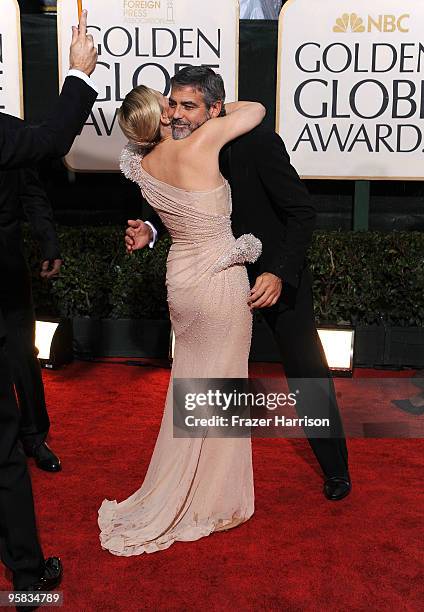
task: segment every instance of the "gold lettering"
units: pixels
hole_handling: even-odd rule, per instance
[[[394,15],[385,15],[384,18],[384,32],[388,32],[393,33],[396,29],[396,16]]]
[[[371,32],[373,27],[377,29],[378,31],[382,32],[383,24],[383,16],[379,14],[378,21],[374,19],[369,14],[368,19],[368,32]]]
[[[409,32],[409,28],[407,27],[403,27],[402,25],[402,21],[403,21],[410,18],[410,16],[409,14],[405,14],[398,18],[397,24],[398,30],[403,33],[405,33]]]
[[[411,17],[409,14],[404,14],[397,18],[395,15],[380,15],[376,18],[368,14],[368,24],[367,31],[370,32],[374,29],[380,32],[392,33],[397,30],[403,33],[409,32],[409,29],[404,22]]]
[[[133,10],[138,9],[138,10],[143,9],[161,9],[161,4],[160,0],[126,0],[125,5],[127,9]]]

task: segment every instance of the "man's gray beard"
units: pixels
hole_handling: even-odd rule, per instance
[[[171,122],[171,126],[172,136],[174,140],[181,140],[186,138],[192,134],[196,130],[200,127],[207,121],[212,117],[207,113],[206,119],[202,123],[196,124],[191,124],[188,126],[182,126],[184,129],[181,129],[181,126],[175,126]]]
[[[188,126],[184,127],[178,126],[173,127],[171,124],[172,136],[174,140],[179,140],[184,139],[190,135],[196,128],[192,129]]]

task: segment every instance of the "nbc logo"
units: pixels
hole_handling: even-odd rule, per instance
[[[365,32],[365,27],[363,24],[363,19],[355,13],[348,14],[346,13],[336,20],[336,24],[333,28],[333,32],[344,33],[349,31],[354,32]]]
[[[409,32],[406,22],[410,18],[410,14],[404,14],[399,17],[392,15],[382,15],[374,16],[368,15],[366,21],[355,13],[344,13],[341,17],[337,18],[332,32],[339,33],[346,33],[351,32],[356,33],[371,32],[374,30],[386,33],[392,33],[396,31],[403,33]]]

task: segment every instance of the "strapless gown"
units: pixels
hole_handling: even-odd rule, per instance
[[[144,482],[136,492],[122,502],[104,500],[99,510],[100,541],[103,548],[116,555],[128,556],[165,549],[176,541],[193,541],[217,531],[227,530],[248,520],[254,512],[254,492],[250,438],[173,438],[172,378],[247,378],[252,322],[251,312],[247,304],[249,283],[244,261],[254,261],[260,254],[261,244],[253,235],[246,235],[236,240],[231,231],[231,192],[227,181],[213,191],[193,192],[177,188],[154,178],[141,167],[142,156],[129,144],[124,150],[121,159],[121,169],[127,177],[139,184],[143,194],[161,218],[172,238],[167,264],[166,280],[170,315],[175,335],[175,348],[171,378],[160,430]]]

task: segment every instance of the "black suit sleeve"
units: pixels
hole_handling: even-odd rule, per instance
[[[49,119],[39,127],[32,127],[22,122],[16,121],[11,125],[9,116],[0,114],[0,169],[23,167],[36,163],[47,157],[62,157],[68,153],[76,136],[81,130],[89,114],[97,96],[96,91],[78,77],[72,76],[66,78],[62,90],[54,110]]]
[[[143,207],[145,211],[144,215],[142,220],[147,221],[152,224],[157,232],[157,239],[164,235],[167,231],[165,227],[160,218],[151,206],[144,199]]]
[[[301,272],[303,268],[307,249],[310,244],[313,231],[315,226],[316,213],[308,192],[298,175],[296,171],[290,163],[290,159],[283,142],[279,135],[273,132],[256,134],[255,159],[255,164],[264,188],[277,215],[282,218],[286,228],[286,232],[281,241],[272,251],[273,255],[265,260],[261,257],[260,264],[261,272],[271,272],[294,287],[298,286]]]
[[[52,209],[46,193],[35,169],[27,168],[19,171],[20,177],[19,185],[20,193],[20,201],[25,215],[31,226],[34,235],[40,246],[43,261],[48,260],[61,259],[58,238],[54,222]]]

